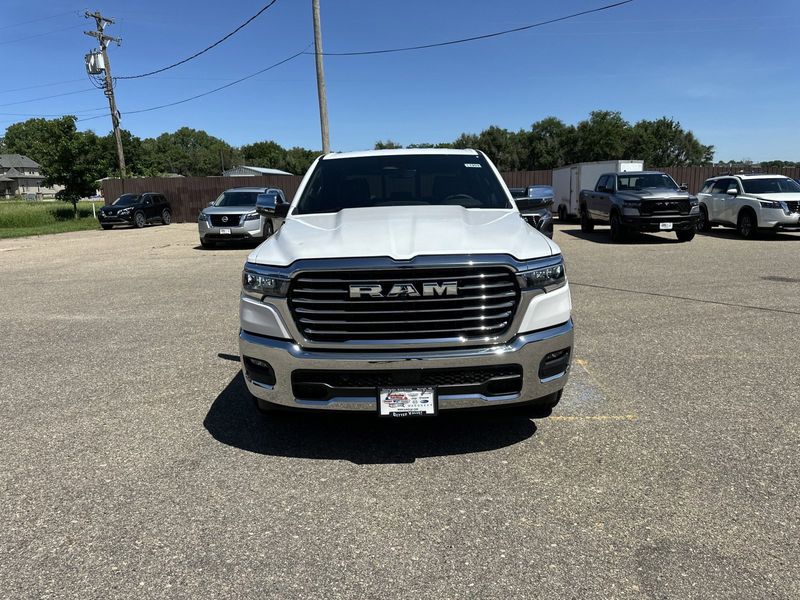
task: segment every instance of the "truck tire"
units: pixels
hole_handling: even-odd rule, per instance
[[[581,207],[580,212],[580,217],[581,231],[585,233],[591,233],[594,229],[594,224],[589,216],[587,211],[585,207]]]
[[[711,230],[712,226],[709,221],[707,209],[704,205],[700,205],[700,214],[697,225],[697,231],[703,232],[707,232]]]
[[[559,206],[558,211],[558,215],[559,221],[563,223],[567,221],[568,219],[568,214],[566,206],[562,204],[562,205]]]
[[[740,211],[737,222],[737,231],[739,232],[740,236],[746,239],[751,239],[756,236],[757,228],[757,221],[755,213],[749,208],[745,208]]]
[[[143,212],[140,211],[135,213],[134,217],[134,221],[133,223],[136,228],[142,228],[146,225],[147,221]]]
[[[612,211],[610,217],[610,234],[612,242],[617,243],[622,243],[628,240],[627,231],[623,225],[618,212],[616,211]]]
[[[286,408],[280,405],[272,403],[251,395],[254,402],[259,412],[266,415],[278,415],[287,412]]]
[[[107,230],[108,230],[112,229],[112,225],[108,224],[101,224],[102,229]]]
[[[271,219],[266,219],[263,229],[263,234],[262,239],[265,240],[270,237],[274,234],[274,227],[273,223]]]
[[[216,246],[215,242],[207,241],[201,238],[200,242],[203,249],[212,249]]]
[[[163,225],[169,225],[171,222],[171,213],[168,209],[164,209],[161,214],[161,220]]]
[[[678,230],[674,233],[676,233],[677,239],[681,242],[686,242],[691,241],[695,236],[696,230],[694,227],[689,229]]]

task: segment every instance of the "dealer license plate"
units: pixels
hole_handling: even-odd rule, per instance
[[[438,408],[435,388],[402,388],[380,389],[378,393],[378,411],[380,416],[395,417],[436,416]]]
[[[668,231],[673,229],[673,223],[671,222],[660,222],[659,225],[660,230],[666,230]]]
[[[224,234],[222,235],[229,234],[227,235],[231,234],[231,229],[229,228],[221,228],[220,230],[220,234]]]

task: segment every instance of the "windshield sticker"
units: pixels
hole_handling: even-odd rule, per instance
[[[468,168],[482,168],[480,164],[474,163],[465,163],[465,165],[464,166]]]

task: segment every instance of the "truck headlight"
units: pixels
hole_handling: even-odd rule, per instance
[[[264,296],[285,297],[287,293],[289,285],[289,279],[273,274],[266,272],[257,272],[251,269],[245,268],[242,274],[242,281],[243,291],[246,295],[261,300]]]
[[[209,216],[205,213],[201,211],[199,214],[198,219],[198,221],[203,222],[205,222],[209,220]]]
[[[552,264],[544,266],[539,266],[535,263],[531,263],[531,269],[518,272],[517,279],[521,290],[542,289],[549,292],[566,284],[566,276],[563,258],[558,257],[557,261]]]
[[[255,212],[250,212],[252,213],[247,213],[244,218],[244,221],[248,221],[255,220],[259,219],[260,217],[259,213]]]
[[[119,216],[130,214],[133,209],[134,208],[127,208],[120,210],[118,213]]]
[[[781,202],[777,201],[759,200],[760,204],[762,208],[777,209],[783,208]]]

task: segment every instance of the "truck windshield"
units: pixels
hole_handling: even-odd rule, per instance
[[[789,178],[758,178],[754,179],[742,179],[742,183],[744,188],[745,193],[752,194],[798,193],[800,193],[800,184]]]
[[[222,207],[241,206],[255,206],[257,197],[260,192],[254,191],[226,191],[217,198],[214,203],[214,206]]]
[[[619,184],[618,189],[621,191],[625,190],[632,191],[646,189],[669,189],[676,190],[680,188],[670,176],[662,173],[649,173],[643,174],[639,173],[634,175],[619,175],[618,180]]]
[[[297,204],[294,214],[329,213],[351,208],[417,205],[451,205],[480,209],[507,209],[511,207],[505,188],[485,159],[479,155],[391,155],[324,159],[319,161]]]

